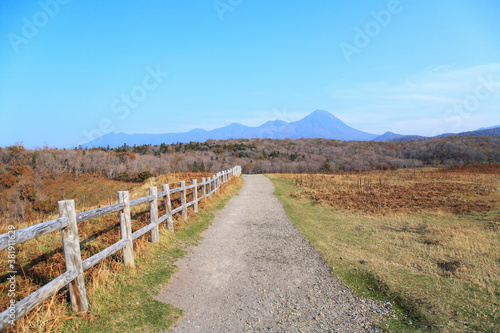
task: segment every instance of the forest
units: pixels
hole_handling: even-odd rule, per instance
[[[133,146],[124,145],[117,148],[104,147],[89,149],[59,149],[47,147],[28,149],[21,144],[0,148],[0,216],[4,218],[25,219],[27,210],[50,214],[55,212],[58,200],[63,198],[48,195],[44,188],[51,184],[65,182],[69,179],[78,180],[81,176],[124,182],[142,182],[151,177],[169,173],[192,172],[215,172],[240,164],[244,173],[318,173],[363,171],[368,170],[389,170],[441,165],[454,166],[500,162],[500,137],[447,137],[397,143],[346,141],[319,139],[274,140],[270,139],[213,140],[199,142]]]

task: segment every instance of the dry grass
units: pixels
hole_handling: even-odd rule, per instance
[[[500,329],[500,209],[500,186],[499,167],[492,165],[448,170],[397,171],[323,175],[279,175],[292,183],[276,177],[272,178],[289,215],[305,235],[319,250],[338,276],[361,294],[370,295],[392,302],[403,312],[387,328],[396,331],[436,331],[451,332],[492,331]]]
[[[409,213],[414,212],[434,212],[438,211],[457,214],[470,212],[490,210],[497,208],[499,203],[497,195],[500,184],[500,166],[491,164],[453,169],[434,169],[383,171],[378,171],[351,173],[320,174],[304,175],[282,175],[282,177],[293,180],[301,188],[303,193],[312,198],[318,203],[328,204],[338,209],[373,214],[385,214],[393,212]]]
[[[55,183],[46,189],[48,194],[59,191],[65,195],[64,199],[73,199],[84,198],[84,205],[75,204],[78,212],[116,203],[117,190],[129,190],[133,199],[148,195],[150,186],[161,184],[169,184],[171,189],[179,186],[179,181],[184,180],[189,185],[191,180],[212,176],[207,173],[179,173],[154,177],[140,184],[126,183],[90,177],[81,177],[78,181],[62,176],[58,178],[62,183]],[[16,300],[19,301],[64,272],[65,266],[60,233],[54,232],[16,246],[16,258],[19,272],[16,278]],[[9,328],[6,332],[42,332],[60,330],[62,323],[74,316],[67,301],[69,297],[66,287],[26,316],[18,320],[15,326]],[[97,253],[120,240],[118,212],[96,219],[79,223],[78,227],[83,260]],[[89,296],[104,288],[108,288],[112,281],[111,277],[123,270],[121,251],[117,253],[84,273]],[[149,212],[148,204],[132,207],[132,231],[136,231],[149,223]],[[0,309],[6,309],[9,301],[8,288],[7,262],[3,259],[0,263],[0,268],[3,273],[0,277]],[[136,256],[140,257],[148,252],[149,233],[133,242]],[[15,224],[17,230],[58,216],[44,216],[42,220],[27,221]],[[178,230],[187,224],[177,215],[173,226]],[[172,206],[176,209],[180,204],[179,193],[172,196]],[[159,200],[159,216],[164,214],[163,200]],[[0,233],[6,233],[8,224],[1,224]],[[193,216],[192,208],[189,208],[189,216]],[[4,250],[2,255],[6,258],[8,253]],[[201,201],[200,208],[205,204]],[[188,196],[188,202],[193,198]],[[161,185],[157,188],[161,191]]]

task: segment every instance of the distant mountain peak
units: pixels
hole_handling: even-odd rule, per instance
[[[338,120],[339,119],[329,112],[324,110],[315,110],[315,111],[311,113],[307,116],[302,119],[334,119]]]
[[[313,116],[320,115],[325,115],[332,116],[334,115],[329,112],[325,110],[318,109],[314,111],[308,116],[315,115]]]

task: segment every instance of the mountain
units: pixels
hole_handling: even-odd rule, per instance
[[[162,143],[191,142],[203,142],[209,139],[219,140],[224,139],[243,139],[260,138],[283,139],[318,138],[351,141],[403,142],[424,139],[428,137],[413,135],[405,135],[387,132],[379,136],[352,128],[330,113],[323,110],[317,110],[300,120],[290,123],[280,120],[269,121],[257,127],[250,127],[237,123],[233,123],[224,127],[208,131],[200,128],[183,133],[145,134],[110,133],[83,145],[84,148],[101,147],[109,146],[113,148],[121,146],[125,143],[130,146],[147,144],[158,145]],[[500,136],[500,125],[467,132],[442,134],[435,137],[460,136]]]
[[[195,141],[201,142],[211,139],[217,140],[221,139],[264,138],[279,139],[320,138],[350,141],[367,141],[375,139],[377,135],[357,130],[347,125],[329,112],[321,110],[317,110],[300,120],[289,123],[281,120],[269,121],[257,127],[250,127],[237,123],[233,123],[224,127],[208,131],[203,129],[195,129],[185,133],[141,134],[109,133],[97,139],[82,145],[84,148],[99,147],[117,147],[121,146],[125,143],[130,146],[147,144],[156,145],[163,143],[188,142]]]
[[[404,136],[400,134],[397,134],[389,131],[373,139],[373,141],[382,142],[391,142],[394,140],[396,140]]]
[[[500,136],[500,125],[486,128],[481,128],[477,130],[473,131],[464,132],[456,133],[448,133],[437,135],[432,138],[437,138],[453,136],[480,136],[491,137]],[[373,139],[373,141],[386,142],[401,142],[417,140],[429,138],[429,137],[420,136],[416,135],[406,135],[396,134],[391,132],[387,132],[382,135]]]
[[[478,131],[482,130],[486,130],[500,128],[500,125],[495,125],[497,126],[486,127],[482,127],[477,130]]]
[[[327,111],[317,110],[299,121],[290,123],[281,134],[282,138],[319,138],[340,140],[349,141],[366,141],[374,139],[377,135],[364,132],[355,129],[347,125]]]
[[[480,130],[457,133],[447,133],[436,136],[437,137],[459,136],[489,136],[487,137],[494,136],[500,136],[500,126],[494,126],[486,129]]]
[[[382,142],[402,142],[424,139],[427,137],[415,135],[406,135],[396,134],[392,132],[387,132],[382,135],[375,138],[373,141]]]

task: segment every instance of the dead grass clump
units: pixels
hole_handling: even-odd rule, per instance
[[[449,261],[441,261],[436,263],[437,265],[443,272],[448,273],[455,273],[461,265],[461,262],[457,260],[453,260]]]

